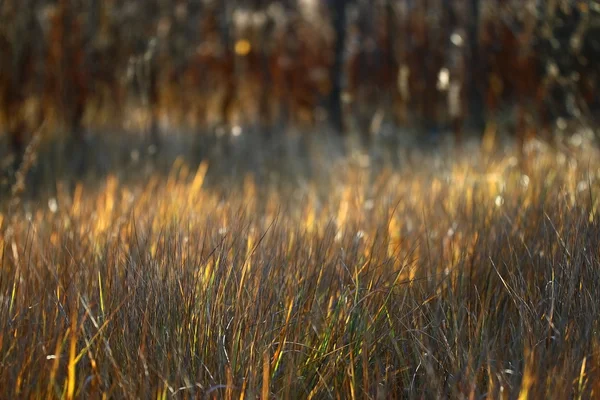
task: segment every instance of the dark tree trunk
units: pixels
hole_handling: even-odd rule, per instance
[[[332,25],[335,31],[336,38],[335,47],[334,62],[332,67],[330,76],[332,87],[330,94],[329,105],[329,116],[332,127],[338,132],[343,135],[345,133],[343,117],[343,110],[342,101],[344,57],[346,33],[346,12],[347,0],[332,0],[332,8],[331,12],[332,18]]]
[[[272,78],[269,67],[269,55],[263,51],[259,56],[260,57],[261,73],[261,81],[259,115],[259,123],[263,136],[267,139],[271,139],[272,135],[272,125],[269,99],[272,89]]]
[[[159,85],[158,56],[155,42],[149,44],[148,52],[150,52],[148,63],[148,105],[150,109],[151,116],[150,137],[151,145],[155,146],[156,155],[160,149],[161,143],[161,138],[159,126]]]
[[[6,113],[9,148],[14,157],[10,172],[14,173],[19,167],[22,161],[28,138],[26,134],[28,126],[20,111],[25,101],[24,89],[28,83],[35,81],[36,75],[35,67],[36,57],[36,35],[38,34],[35,16],[32,10],[34,4],[26,1],[24,15],[19,16],[18,6],[12,16],[13,20],[8,25],[6,41],[0,49],[4,51],[6,58],[0,62],[5,62],[2,73],[6,74],[5,78],[4,92],[2,96],[4,111]],[[14,34],[15,42],[10,42],[10,33]]]
[[[484,108],[484,101],[479,78],[483,72],[479,70],[481,64],[480,60],[478,34],[479,28],[480,0],[471,0],[471,11],[469,28],[469,32],[470,64],[471,66],[468,81],[468,86],[469,90],[468,97],[470,119],[473,127],[477,131],[482,131],[485,125]]]

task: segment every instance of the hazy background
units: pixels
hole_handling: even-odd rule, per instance
[[[401,158],[395,149],[424,144],[461,143],[468,137],[479,137],[490,125],[501,136],[515,136],[520,142],[533,135],[548,140],[578,132],[594,137],[600,103],[597,93],[600,63],[600,3],[595,1],[423,0],[293,0],[279,1],[59,0],[1,0],[0,5],[0,125],[4,183],[19,166],[27,145],[40,126],[46,153],[40,151],[48,178],[61,171],[80,173],[92,168],[109,168],[119,162],[134,163],[147,156],[184,154],[193,161],[209,158],[257,159],[256,163],[295,152],[299,158],[324,137],[343,153],[349,144],[384,149],[388,160]]]

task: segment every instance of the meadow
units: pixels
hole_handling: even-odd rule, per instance
[[[28,200],[15,190],[0,207],[0,379],[3,398],[200,398],[427,399],[432,398],[483,399],[595,398],[600,395],[600,223],[599,219],[600,155],[595,146],[536,148],[524,159],[510,146],[493,154],[477,149],[426,154],[399,167],[374,167],[347,156],[336,157],[326,172],[306,179],[257,180],[249,173],[237,183],[210,173],[218,167],[210,162],[191,164],[178,159],[166,174],[151,174],[143,179],[126,179],[116,170],[90,184],[56,185],[52,195]]]

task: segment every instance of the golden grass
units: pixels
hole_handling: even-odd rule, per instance
[[[525,168],[510,154],[500,158],[464,157],[434,167],[434,157],[425,158],[420,168],[384,169],[376,173],[345,162],[332,177],[300,187],[283,189],[255,183],[249,176],[241,186],[206,186],[207,163],[194,171],[178,161],[167,178],[123,185],[116,176],[109,176],[94,189],[79,186],[25,212],[17,208],[0,214],[0,380],[6,397],[37,398],[401,398],[591,398],[599,395],[600,227],[597,216],[600,163],[595,149],[571,154],[548,151],[535,154]]]

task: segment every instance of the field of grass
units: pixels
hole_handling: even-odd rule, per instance
[[[37,202],[14,202],[0,211],[0,398],[340,398],[453,398],[460,399],[503,398],[592,398],[600,395],[600,223],[598,213],[600,189],[600,152],[590,148],[570,152],[553,150],[531,152],[527,163],[519,163],[515,151],[489,157],[471,152],[453,157],[428,155],[404,167],[374,169],[341,158],[326,176],[296,184],[258,183],[249,176],[239,185],[205,181],[213,166],[203,162],[197,170],[177,162],[167,176],[126,183],[113,173],[96,184],[57,189],[56,196]]]

